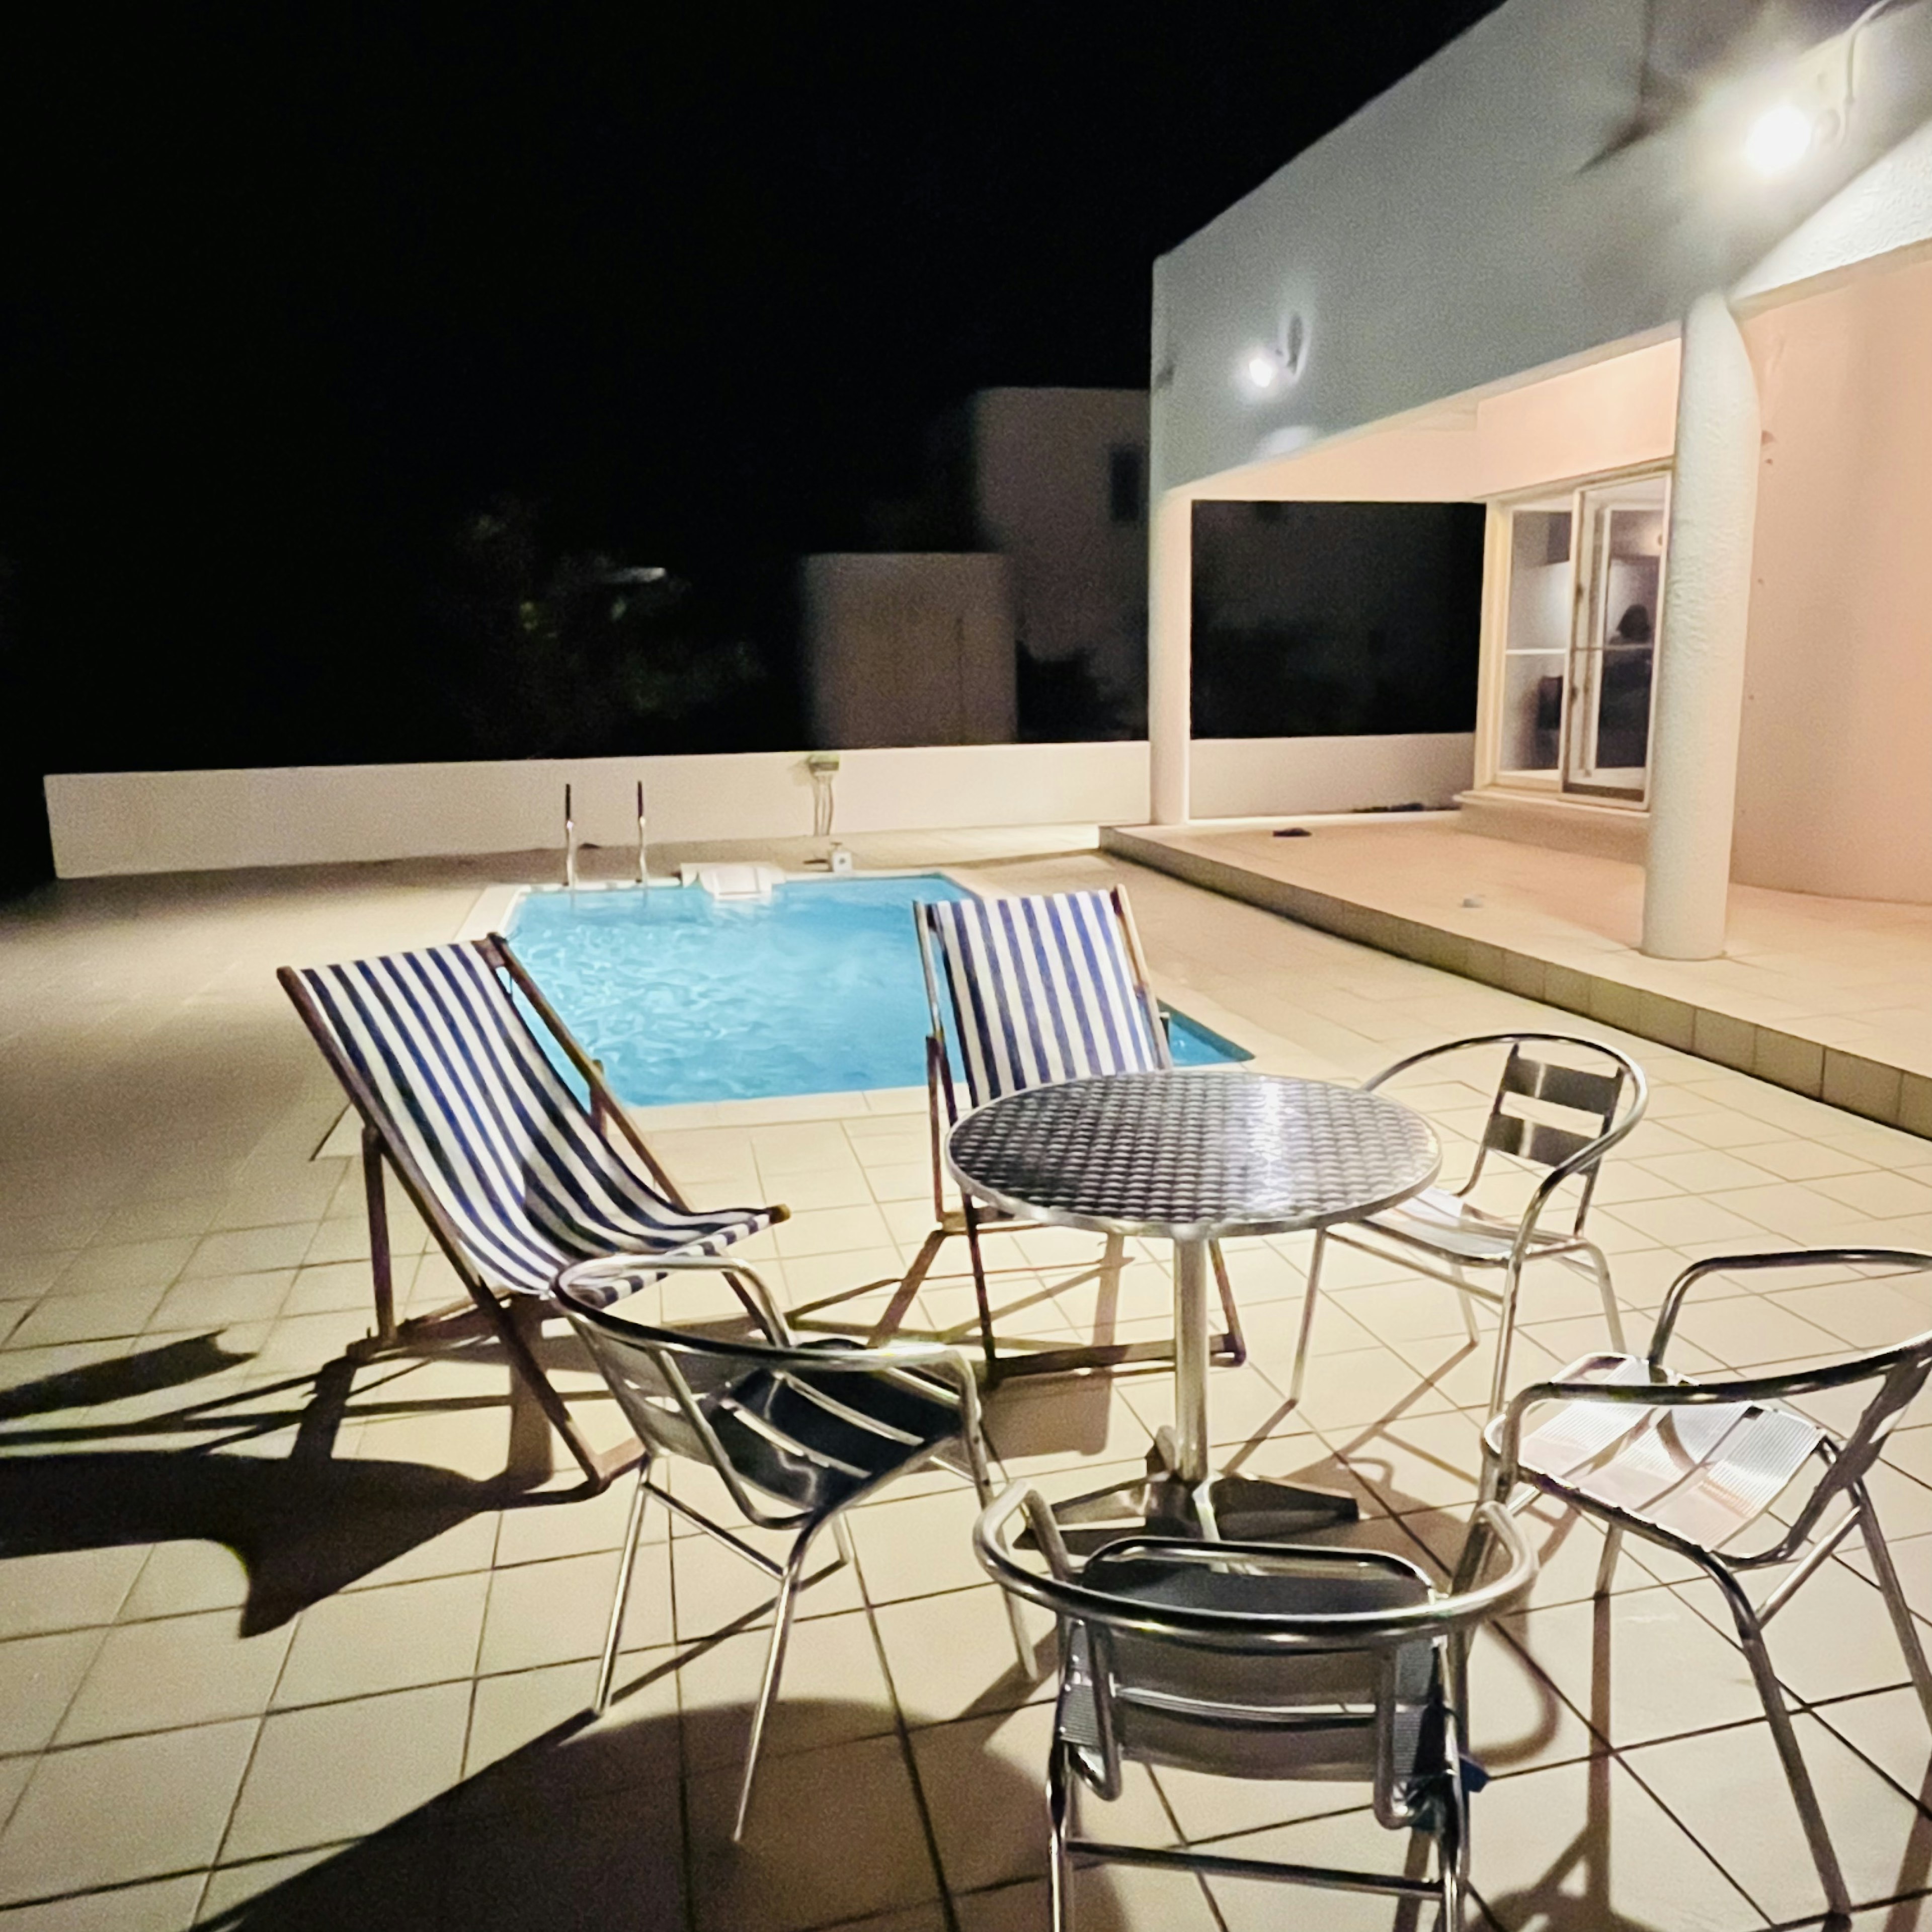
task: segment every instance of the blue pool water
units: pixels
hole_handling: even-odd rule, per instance
[[[531,892],[520,902],[511,929],[518,953],[622,1099],[635,1106],[772,1096],[922,1084],[928,1010],[910,907],[914,902],[970,896],[938,874],[911,877],[788,881],[766,903],[723,903],[694,887]],[[1194,1065],[1247,1057],[1243,1050],[1176,1013],[1171,1035],[1176,1061]]]

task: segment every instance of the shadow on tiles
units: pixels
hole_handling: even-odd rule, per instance
[[[174,1389],[245,1362],[205,1336],[28,1383],[6,1393],[0,1468],[0,1557],[190,1540],[219,1542],[242,1558],[250,1580],[240,1634],[250,1636],[280,1625],[304,1609],[484,1510],[568,1503],[582,1489],[528,1493],[536,1472],[514,1469],[483,1481],[419,1462],[334,1458],[358,1361],[344,1357],[316,1374],[242,1388],[129,1419],[43,1420]],[[388,1401],[384,1413],[432,1413],[461,1404]],[[262,1454],[262,1442],[286,1434],[291,1441],[286,1455]],[[477,1397],[491,1406],[513,1406],[508,1396]]]
[[[391,1827],[203,1919],[221,1932],[482,1932],[623,1927],[629,1932],[685,1932],[692,1922],[716,1927],[723,1901],[742,1902],[748,1922],[782,1924],[825,1883],[824,1870],[866,1856],[842,1827],[840,1793],[820,1790],[804,1806],[786,1784],[789,1759],[783,1754],[766,1760],[746,1844],[734,1848],[723,1836],[724,1819],[688,1816],[681,1799],[678,1720],[656,1715],[624,1726],[578,1718],[558,1726]],[[985,1766],[986,1816],[1035,1819],[1042,1869],[1046,1841],[1045,1804],[1036,1781],[990,1758]],[[1106,1880],[1082,1887],[1080,1932],[1125,1932],[1129,1922]],[[811,1732],[851,1730],[850,1715],[825,1702],[799,1712]],[[247,1883],[246,1867],[217,1876],[215,1897]],[[686,1899],[688,1862],[711,1900]],[[937,1874],[919,1882],[928,1900],[938,1897]]]

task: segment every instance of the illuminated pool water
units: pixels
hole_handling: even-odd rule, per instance
[[[766,1097],[922,1084],[928,1016],[910,905],[971,896],[939,874],[788,881],[765,903],[719,902],[698,887],[531,892],[518,904],[511,928],[518,954],[622,1099],[635,1106]],[[1239,1048],[1176,1013],[1171,1035],[1178,1063],[1200,1064],[1249,1057]]]

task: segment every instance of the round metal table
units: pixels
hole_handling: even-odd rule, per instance
[[[1414,1112],[1382,1095],[1322,1082],[1227,1070],[1196,1068],[1106,1076],[1032,1088],[992,1101],[959,1121],[947,1139],[946,1164],[962,1187],[1019,1218],[1103,1232],[1171,1239],[1175,1246],[1176,1427],[1157,1442],[1142,1514],[1228,1530],[1234,1517],[1352,1514],[1344,1498],[1244,1478],[1208,1483],[1207,1244],[1219,1238],[1306,1230],[1366,1217],[1429,1186],[1440,1170],[1441,1150],[1429,1124]]]

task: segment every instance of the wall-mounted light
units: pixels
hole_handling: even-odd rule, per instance
[[[1272,389],[1280,378],[1282,372],[1278,361],[1270,352],[1257,350],[1250,356],[1244,367],[1244,374],[1250,384],[1257,390],[1264,392]]]
[[[1813,116],[1791,101],[1782,101],[1762,111],[1754,121],[1744,140],[1744,158],[1755,171],[1769,179],[1781,176],[1796,167],[1811,149],[1817,131]]]
[[[1300,314],[1292,314],[1282,322],[1272,344],[1252,349],[1243,360],[1240,373],[1247,385],[1258,393],[1265,394],[1296,380],[1302,372],[1306,356],[1306,327]]]

